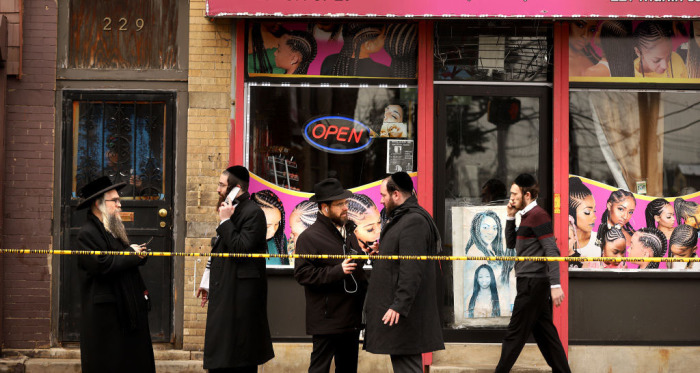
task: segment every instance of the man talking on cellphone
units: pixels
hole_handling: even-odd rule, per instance
[[[297,258],[295,262],[294,276],[299,283],[305,287],[306,307],[306,333],[312,336],[313,347],[308,373],[329,373],[331,360],[335,358],[336,372],[357,373],[359,342],[359,334],[362,327],[362,308],[367,286],[367,281],[362,266],[364,261],[345,259],[307,259]],[[296,254],[325,254],[344,255],[359,254],[360,250],[370,251],[372,248],[361,247],[354,233],[356,225],[348,219],[348,197],[352,196],[352,192],[345,190],[337,179],[330,178],[322,181],[314,185],[314,194],[309,201],[318,203],[319,211],[315,222],[299,235],[296,245]]]
[[[532,333],[543,356],[554,373],[571,373],[565,352],[554,325],[552,305],[560,306],[564,298],[564,294],[560,284],[559,262],[516,262],[515,268],[517,293],[512,314],[506,335],[503,340],[501,357],[496,369],[497,373],[510,372],[531,333]],[[556,257],[561,255],[554,238],[552,223],[550,216],[536,201],[539,189],[538,184],[534,177],[528,174],[520,174],[515,180],[510,189],[510,199],[507,207],[506,238],[507,248],[515,248],[517,256]],[[521,222],[516,232],[515,221],[516,213],[521,215]]]
[[[259,366],[274,357],[267,315],[267,284],[265,260],[261,258],[233,258],[213,257],[207,265],[208,269],[204,276],[210,281],[201,285],[198,293],[207,299],[202,302],[202,306],[208,301],[203,363],[203,367],[211,373],[256,373]],[[220,196],[217,210],[220,222],[217,228],[217,237],[212,240],[212,253],[267,253],[266,233],[267,227],[265,216],[260,207],[251,200],[248,191],[249,171],[244,166],[232,166],[221,173],[216,193]]]

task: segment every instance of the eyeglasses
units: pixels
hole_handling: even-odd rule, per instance
[[[105,202],[114,202],[116,204],[120,204],[120,198],[114,198],[112,199],[106,199]]]

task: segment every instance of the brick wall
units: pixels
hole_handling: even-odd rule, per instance
[[[7,91],[7,79],[6,68],[0,65],[0,197],[3,196],[5,153],[5,132],[6,124],[5,106]],[[3,277],[0,273],[0,355],[1,355],[4,342],[3,333],[3,318],[1,313],[3,308]],[[0,248],[4,248],[3,241],[3,224],[0,224]],[[3,208],[3,204],[0,200],[0,223],[1,223],[4,215]],[[0,255],[0,270],[3,270],[3,255]],[[5,44],[7,40],[0,40],[0,48]],[[0,60],[5,59],[7,56],[0,56]],[[0,18],[2,18],[3,14],[0,14]]]
[[[57,8],[56,1],[40,0],[24,0],[23,47],[23,75],[21,81],[11,77],[8,81],[5,151],[4,192],[2,198],[5,213],[2,217],[4,248],[46,249],[51,247],[55,111]],[[48,347],[50,338],[50,258],[45,255],[24,255],[20,256],[5,256],[2,271],[4,285],[3,296],[3,335],[5,348],[33,348]]]
[[[201,0],[190,0],[188,93],[189,97],[187,145],[187,182],[186,209],[187,235],[185,245],[187,252],[210,252],[210,238],[215,234],[217,218],[214,208],[218,200],[216,189],[220,172],[228,166],[230,122],[231,112],[230,106],[231,96],[231,21],[218,19],[211,21],[204,17],[205,2]],[[203,350],[206,316],[206,308],[200,308],[200,300],[195,298],[193,294],[199,283],[207,259],[186,258],[185,269],[185,286],[183,350]]]

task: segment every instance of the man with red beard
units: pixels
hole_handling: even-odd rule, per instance
[[[148,322],[149,299],[148,293],[138,268],[146,262],[146,255],[79,255],[78,264],[81,292],[80,343],[82,372],[156,372]],[[78,250],[117,251],[134,251],[140,254],[146,251],[146,246],[130,245],[120,216],[121,206],[118,192],[126,183],[113,184],[109,178],[105,176],[86,184],[80,191],[81,201],[77,209],[89,208],[86,221],[78,235]]]
[[[374,260],[366,305],[366,326],[365,347],[368,352],[376,354],[389,354],[394,373],[423,373],[421,354],[445,349],[438,305],[438,284],[439,278],[438,265],[435,260]],[[413,256],[438,255],[442,248],[439,232],[430,214],[418,204],[411,177],[405,172],[397,172],[382,181],[380,188],[381,202],[385,208],[387,221],[382,230],[379,242],[379,255]]]
[[[356,373],[359,345],[359,334],[362,322],[362,309],[367,283],[361,260],[359,263],[350,259],[304,259],[300,258],[295,260],[294,276],[299,283],[305,287],[306,307],[306,333],[312,336],[313,347],[308,373],[329,373],[331,359],[335,358],[336,372]],[[372,248],[362,248],[354,234],[355,224],[348,220],[348,197],[352,196],[352,192],[345,190],[337,179],[330,178],[313,185],[315,194],[309,200],[318,203],[319,211],[315,222],[300,234],[296,244],[296,254],[329,254],[340,255],[357,254],[362,250],[368,250]]]
[[[560,306],[565,296],[560,284],[559,262],[517,262],[515,267],[517,293],[512,314],[506,335],[503,340],[501,357],[496,369],[496,373],[507,372],[511,370],[531,333],[534,337],[541,352],[554,373],[570,372],[566,355],[553,322],[552,304]],[[539,190],[538,183],[532,175],[522,174],[515,178],[510,190],[510,200],[507,206],[506,239],[508,248],[515,248],[517,256],[541,257],[546,256],[556,257],[560,255],[554,236],[552,223],[549,213],[536,203]],[[515,221],[516,212],[521,215],[521,222],[516,232]]]

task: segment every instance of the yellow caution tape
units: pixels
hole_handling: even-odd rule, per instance
[[[542,262],[626,262],[682,262],[686,263],[693,262],[700,262],[700,257],[689,258],[625,257],[532,257],[510,256],[444,256],[436,255],[430,256],[422,255],[418,256],[408,255],[345,255],[323,254],[279,254],[257,253],[197,253],[175,252],[163,252],[153,251],[138,253],[134,251],[102,251],[80,250],[43,250],[21,249],[0,249],[0,254],[35,254],[58,255],[108,255],[127,256],[136,255],[160,257],[210,257],[233,258],[278,258],[311,259],[342,259],[365,260],[426,260],[449,261],[491,261]]]

